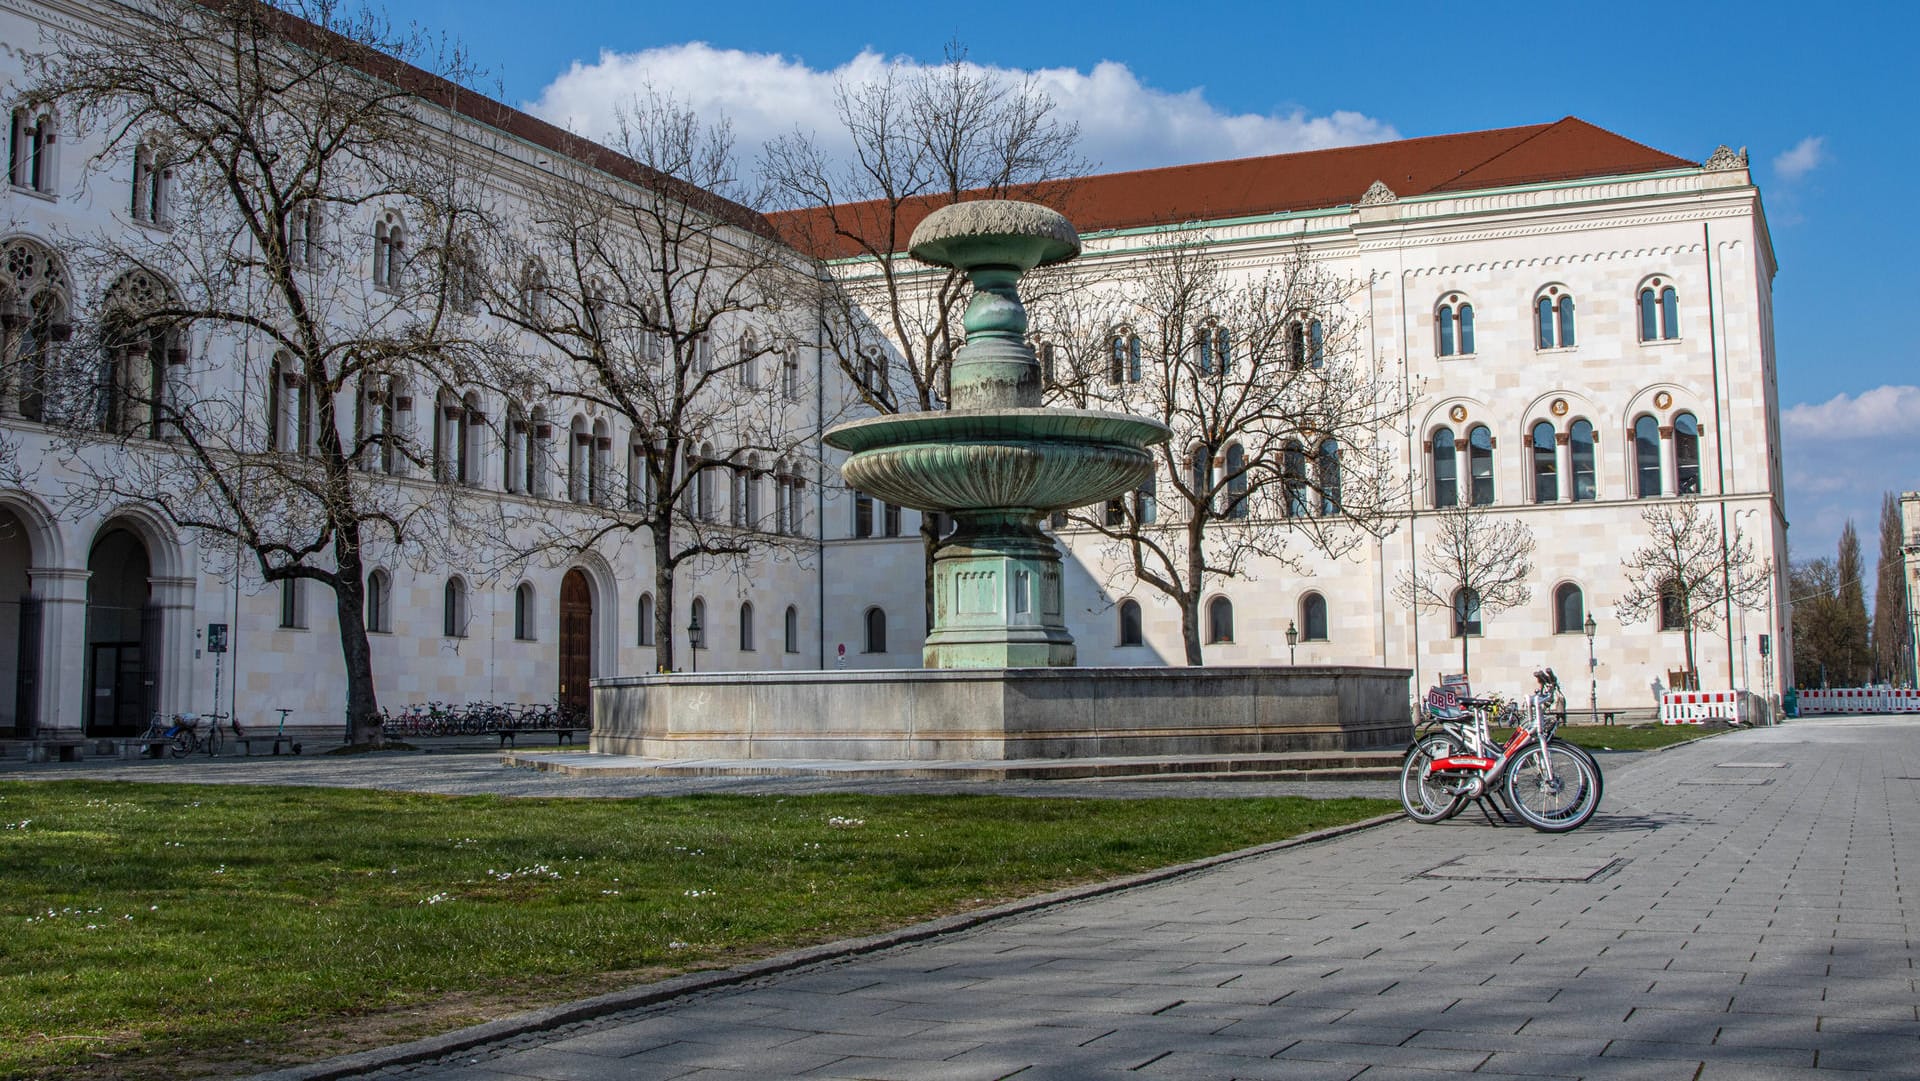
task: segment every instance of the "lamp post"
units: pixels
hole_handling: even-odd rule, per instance
[[[698,652],[704,645],[704,629],[698,612],[694,612],[691,616],[687,630],[688,634],[689,650],[693,672],[697,674]]]
[[[1589,649],[1590,699],[1590,723],[1597,724],[1597,662],[1594,652],[1594,639],[1597,627],[1596,622],[1589,611],[1584,621],[1583,628]]]
[[[1745,605],[1739,607],[1738,623],[1740,646],[1741,692],[1750,692],[1750,675],[1748,665],[1748,640],[1745,625]],[[1748,507],[1735,512],[1733,518],[1736,536],[1738,535],[1741,517],[1745,515],[1757,515],[1760,508]]]
[[[1298,632],[1294,622],[1290,620],[1285,635],[1289,649],[1289,663],[1291,667],[1295,662],[1295,648],[1298,638]]]

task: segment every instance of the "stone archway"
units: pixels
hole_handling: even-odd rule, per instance
[[[152,595],[152,560],[147,545],[132,529],[116,525],[101,531],[88,556],[86,639],[86,699],[83,711],[84,732],[89,736],[137,736],[159,709],[162,660],[162,614]]]
[[[577,711],[581,719],[586,716],[590,701],[589,683],[593,673],[593,624],[594,618],[592,590],[585,572],[578,567],[567,570],[560,589],[558,699],[563,707]]]
[[[42,599],[33,592],[29,571],[35,565],[33,539],[27,524],[10,508],[0,505],[0,733],[30,739],[39,729],[44,625]]]

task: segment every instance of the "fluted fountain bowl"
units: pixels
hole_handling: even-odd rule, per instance
[[[852,453],[842,468],[845,479],[856,489],[890,503],[918,510],[951,513],[992,508],[1028,509],[1042,512],[1091,504],[1137,489],[1152,475],[1155,462],[1146,448],[1167,439],[1167,428],[1156,421],[1116,413],[1044,408],[933,412],[884,416],[837,426],[826,433],[826,444]]]

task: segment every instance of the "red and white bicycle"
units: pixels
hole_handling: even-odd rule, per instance
[[[1424,706],[1425,723],[1403,760],[1400,795],[1409,816],[1422,823],[1438,822],[1456,814],[1470,801],[1498,794],[1524,823],[1543,832],[1566,832],[1582,826],[1597,810],[1603,783],[1597,762],[1583,748],[1551,739],[1557,722],[1548,709],[1559,685],[1550,668],[1534,673],[1539,685],[1517,717],[1514,735],[1503,745],[1495,744],[1489,733],[1488,715],[1499,708],[1497,702],[1460,697],[1444,687],[1432,689]]]

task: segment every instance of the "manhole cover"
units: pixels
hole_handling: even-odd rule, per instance
[[[1715,768],[1736,768],[1773,769],[1786,768],[1789,764],[1785,762],[1747,761],[1734,761],[1730,762],[1717,763]]]
[[[1624,866],[1628,861],[1623,858],[1613,858],[1474,854],[1460,857],[1424,872],[1416,877],[1447,880],[1482,880],[1528,882],[1587,882]]]
[[[1679,783],[1687,785],[1717,785],[1762,786],[1772,784],[1772,778],[1740,777],[1704,777],[1683,780]]]

